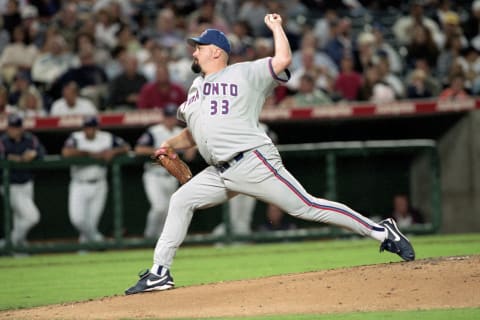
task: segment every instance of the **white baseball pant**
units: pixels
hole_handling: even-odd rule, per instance
[[[106,179],[99,179],[98,181],[92,182],[73,180],[70,182],[69,191],[69,214],[70,220],[73,225],[79,232],[79,242],[82,243],[102,240],[103,236],[98,230],[99,222],[103,212],[107,197],[108,184]]]

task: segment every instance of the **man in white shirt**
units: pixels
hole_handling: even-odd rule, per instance
[[[108,192],[107,171],[106,163],[110,162],[115,156],[126,153],[130,150],[130,146],[123,139],[108,132],[99,129],[99,122],[96,116],[86,116],[84,122],[82,130],[73,132],[66,141],[62,150],[62,156],[67,158],[78,157],[86,157],[104,161],[104,164],[73,165],[71,168],[71,181],[69,187],[69,215],[71,223],[79,231],[79,243],[103,241],[103,236],[98,229],[100,219],[104,210]]]
[[[78,87],[76,83],[72,81],[68,83],[63,87],[62,92],[62,97],[54,102],[50,111],[50,115],[55,116],[78,115],[93,115],[98,113],[97,109],[94,105],[89,99],[78,96]]]

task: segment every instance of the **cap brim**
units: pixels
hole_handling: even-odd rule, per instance
[[[187,39],[187,43],[192,46],[194,46],[198,44],[204,45],[207,43],[203,43],[201,42],[199,37],[192,37]]]

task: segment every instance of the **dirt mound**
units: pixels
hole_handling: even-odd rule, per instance
[[[207,285],[184,287],[169,291],[126,296],[111,297],[93,301],[41,307],[0,313],[0,319],[108,319],[131,318],[178,318],[237,316],[247,316],[271,314],[322,313],[387,310],[429,309],[437,308],[480,307],[478,296],[480,285],[480,255],[422,260],[405,263],[393,263],[269,277],[260,279],[226,282]]]

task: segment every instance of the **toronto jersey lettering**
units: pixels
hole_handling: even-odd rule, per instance
[[[271,58],[265,58],[251,62],[238,63],[227,67],[219,72],[203,77],[197,77],[190,88],[186,102],[181,105],[179,111],[179,119],[187,123],[201,155],[210,164],[216,164],[223,161],[227,161],[234,157],[237,153],[273,143],[263,130],[258,127],[258,118],[265,99],[277,84],[276,80],[284,81],[288,80],[288,75],[283,74],[281,80],[272,73]]]

